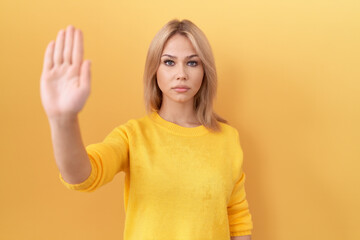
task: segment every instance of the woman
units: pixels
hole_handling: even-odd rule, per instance
[[[205,36],[200,29],[188,20],[173,20],[166,24],[157,34],[149,47],[144,74],[145,102],[149,114],[142,118],[130,120],[116,128],[100,143],[90,145],[85,148],[82,142],[77,115],[83,107],[90,93],[90,61],[83,61],[82,32],[70,26],[65,30],[59,31],[56,41],[50,42],[46,50],[43,71],[41,79],[41,92],[42,102],[50,123],[56,163],[60,171],[60,179],[68,188],[81,191],[93,191],[113,179],[114,175],[121,171],[125,171],[125,188],[124,197],[126,216],[124,240],[138,239],[229,239],[246,240],[251,239],[252,222],[248,207],[244,186],[245,176],[242,170],[243,157],[237,130],[229,125],[213,112],[212,104],[216,91],[216,70],[210,46]]]

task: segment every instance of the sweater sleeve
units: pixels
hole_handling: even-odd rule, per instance
[[[75,190],[86,192],[91,192],[95,190],[101,186],[111,181],[118,172],[122,171],[126,171],[127,168],[129,168],[129,148],[128,131],[125,125],[121,125],[113,130],[104,140],[103,142],[92,144],[86,147],[86,150],[91,164],[92,170],[90,175],[84,182],[77,184],[68,184],[62,177],[60,172],[59,176],[61,181],[66,187],[70,189]]]
[[[237,158],[234,165],[234,171],[236,174],[236,178],[233,190],[227,208],[229,221],[230,233],[231,236],[239,236],[250,235],[253,228],[252,218],[249,209],[248,203],[246,199],[245,184],[245,174],[242,168],[243,159],[243,155],[237,131],[236,132],[236,142],[237,146],[235,148]]]

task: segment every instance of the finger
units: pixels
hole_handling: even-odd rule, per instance
[[[75,29],[74,46],[72,54],[72,64],[74,64],[76,66],[80,67],[82,62],[83,56],[83,36],[81,30],[77,29],[76,31]]]
[[[57,36],[57,38],[55,44],[54,60],[54,64],[58,64],[58,65],[62,64],[63,59],[63,55],[64,39],[65,32],[64,30],[60,30]]]
[[[53,58],[55,41],[51,41],[48,45],[45,52],[44,61],[43,70],[45,71],[50,70],[53,66]]]
[[[71,59],[73,46],[73,42],[74,28],[73,26],[69,25],[66,30],[65,39],[64,53],[63,58],[65,63],[71,64]]]
[[[81,88],[86,89],[88,91],[90,91],[91,73],[91,62],[88,60],[82,63],[80,75],[80,81],[79,83]]]

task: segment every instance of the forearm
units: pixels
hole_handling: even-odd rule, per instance
[[[247,235],[245,236],[241,236],[231,237],[231,240],[251,240],[251,235]]]
[[[53,147],[56,163],[63,178],[67,182],[73,184],[80,183],[87,179],[91,172],[91,165],[89,159],[82,141],[78,119],[76,115],[71,117],[62,117],[49,119],[51,130]]]

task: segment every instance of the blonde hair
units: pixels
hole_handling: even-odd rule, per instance
[[[201,87],[194,97],[194,107],[198,121],[208,129],[214,131],[221,131],[218,121],[226,123],[227,121],[222,118],[213,111],[213,101],[216,95],[217,83],[217,77],[214,58],[212,52],[211,47],[205,35],[195,24],[188,20],[184,20],[180,21],[176,19],[169,22],[164,26],[160,30],[155,36],[150,45],[148,51],[145,65],[144,78],[144,95],[145,105],[147,112],[156,111],[160,110],[162,99],[162,93],[157,83],[156,75],[160,62],[162,52],[167,41],[175,34],[180,34],[187,37],[191,42],[203,64],[204,71],[204,75]]]

